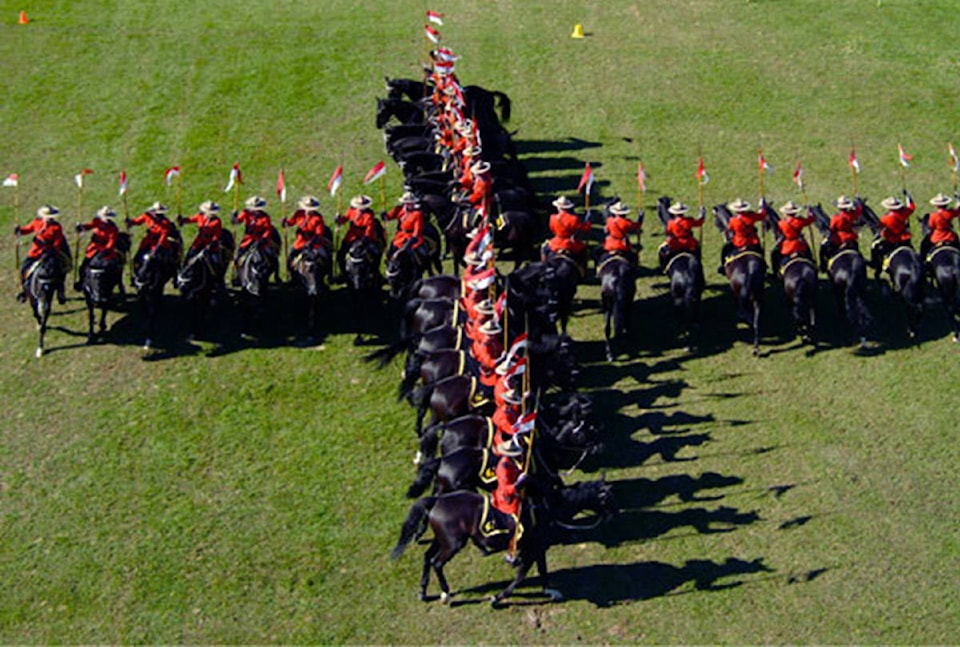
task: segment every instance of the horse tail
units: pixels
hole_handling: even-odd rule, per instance
[[[492,93],[498,102],[498,106],[501,112],[501,122],[509,122],[511,115],[511,101],[508,95],[499,91],[493,91]]]
[[[435,386],[434,384],[428,384],[420,387],[414,390],[409,394],[408,399],[412,406],[416,408],[417,414],[415,430],[418,437],[422,434],[423,428],[423,420],[429,407],[430,400],[433,394]]]
[[[419,375],[420,370],[424,360],[423,356],[420,352],[416,351],[409,355],[404,370],[404,374],[398,389],[398,401],[405,399],[409,399]]]
[[[421,456],[435,457],[439,445],[440,437],[444,430],[444,424],[434,424],[426,429],[421,436],[420,441],[420,452]]]
[[[418,468],[417,475],[414,481],[407,490],[406,495],[407,498],[415,498],[423,494],[434,480],[439,469],[441,459],[436,457],[429,457]]]
[[[428,497],[413,503],[407,517],[403,524],[400,537],[396,545],[391,552],[391,559],[397,559],[401,557],[404,551],[409,544],[419,539],[425,533],[429,513],[437,501],[437,497]]]

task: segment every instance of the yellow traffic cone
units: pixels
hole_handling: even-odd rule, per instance
[[[24,10],[21,10],[19,15],[18,24],[23,25],[25,25],[29,23],[28,19]]]
[[[571,37],[576,39],[580,39],[584,38],[583,28],[581,23],[576,23],[574,27]]]

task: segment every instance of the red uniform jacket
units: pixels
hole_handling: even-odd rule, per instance
[[[147,249],[154,249],[158,247],[169,247],[171,243],[169,236],[173,228],[172,222],[164,216],[148,213],[144,213],[130,221],[134,225],[147,224],[147,230],[139,246],[140,251]]]
[[[734,247],[741,248],[752,246],[758,246],[760,243],[755,224],[764,219],[764,215],[751,211],[744,211],[733,216],[729,221],[728,228],[733,232],[732,243]]]
[[[496,409],[491,419],[496,430],[494,436],[494,447],[510,440],[514,434],[514,426],[519,416],[519,408],[515,405],[505,403]]]
[[[243,250],[256,241],[263,241],[270,245],[274,245],[273,233],[274,229],[270,217],[266,212],[259,210],[251,210],[245,209],[238,215],[238,222],[245,224],[245,231],[239,247]]]
[[[915,207],[914,202],[910,203],[899,209],[889,212],[880,218],[881,231],[880,231],[882,239],[888,243],[895,245],[908,242],[911,238],[911,234],[909,230],[909,217],[914,213]]]
[[[115,222],[99,218],[95,218],[87,223],[83,223],[79,226],[85,231],[93,231],[90,241],[85,251],[85,256],[88,260],[101,253],[108,257],[116,255],[115,247],[117,239],[119,235],[119,229]]]
[[[483,207],[485,215],[489,211],[488,207],[489,201],[493,194],[493,184],[491,179],[488,174],[483,174],[474,179],[472,189],[467,198],[473,207]]]
[[[948,242],[953,243],[957,241],[957,234],[953,231],[951,220],[960,216],[960,208],[956,209],[938,208],[935,212],[931,213],[928,220],[928,225],[931,230],[930,237],[931,244],[940,244]]]
[[[694,219],[683,217],[675,217],[669,220],[666,228],[667,234],[667,245],[670,250],[675,252],[686,251],[695,251],[699,244],[692,232],[693,228],[700,227],[704,224],[704,217]]]
[[[855,225],[861,216],[862,209],[858,204],[853,211],[842,211],[834,215],[831,219],[829,227],[830,233],[829,242],[837,246],[858,241],[858,235],[855,229]]]
[[[376,225],[374,212],[369,208],[361,210],[350,207],[345,214],[337,218],[337,224],[350,223],[348,230],[343,239],[343,245],[347,246],[361,238],[367,238],[376,243]]]
[[[325,245],[323,236],[326,229],[324,221],[321,215],[315,212],[308,213],[302,210],[298,210],[283,222],[287,226],[297,226],[296,238],[292,246],[294,251],[298,251],[306,247],[316,249]]]
[[[575,238],[576,233],[588,233],[592,227],[588,221],[581,221],[576,214],[562,210],[550,215],[549,226],[551,231],[554,235],[548,242],[549,248],[555,252],[565,251],[575,255],[581,253],[585,248],[585,243]]]
[[[613,216],[606,219],[605,229],[607,233],[603,246],[603,249],[609,252],[627,252],[631,251],[632,247],[629,241],[629,235],[640,231],[642,226],[639,221],[632,221],[625,217],[621,216]]]
[[[219,246],[222,234],[222,221],[219,216],[213,215],[207,215],[203,213],[198,213],[194,215],[183,219],[183,223],[195,223],[198,227],[198,232],[190,248],[197,250],[209,247],[214,252],[219,251]]]
[[[513,458],[504,456],[499,461],[495,471],[497,479],[497,487],[491,498],[494,507],[502,512],[515,516],[519,513],[520,498],[516,486],[516,482],[522,472]]]
[[[809,215],[804,218],[793,216],[787,217],[779,222],[779,228],[785,239],[781,240],[780,251],[784,257],[799,253],[805,253],[809,251],[809,246],[802,235],[803,228],[812,224],[814,220],[814,215]]]
[[[51,247],[60,253],[67,249],[67,242],[63,233],[62,226],[54,220],[47,220],[37,217],[28,224],[20,227],[21,234],[35,233],[28,255],[31,258],[38,258],[43,252]]]
[[[400,248],[409,240],[413,241],[412,248],[416,249],[423,244],[423,213],[418,209],[408,208],[403,205],[399,205],[386,214],[386,220],[399,219],[398,230],[391,245],[395,248]]]

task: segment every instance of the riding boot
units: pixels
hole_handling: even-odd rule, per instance
[[[67,299],[65,293],[65,285],[61,283],[57,290],[57,300],[60,305],[66,305]]]

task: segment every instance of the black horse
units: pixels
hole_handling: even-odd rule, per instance
[[[825,248],[821,246],[821,264],[825,263],[835,300],[842,317],[847,321],[855,337],[859,339],[859,350],[866,350],[866,333],[870,318],[865,299],[867,284],[867,266],[864,258],[857,247],[849,247],[832,250],[830,255],[824,260]],[[815,224],[825,239],[830,235],[829,226],[829,218],[819,204],[812,207],[815,217]]]
[[[427,588],[431,569],[435,572],[441,589],[440,603],[449,602],[450,590],[442,569],[470,540],[485,554],[506,550],[515,527],[514,518],[499,512],[489,504],[488,495],[462,491],[434,497],[428,497],[414,503],[402,527],[400,538],[391,553],[391,558],[398,559],[409,544],[422,536],[429,524],[433,533],[433,540],[425,552],[420,587],[420,600],[427,600]],[[563,599],[561,594],[548,588],[546,552],[557,530],[556,524],[567,524],[581,511],[590,510],[605,517],[613,514],[616,508],[611,487],[602,480],[578,483],[568,487],[536,487],[539,479],[527,479],[529,495],[521,509],[520,519],[524,529],[517,543],[516,575],[513,581],[492,599],[492,604],[497,607],[525,578],[533,564],[537,565],[544,593],[554,600]],[[485,508],[496,518],[493,532],[483,524]]]
[[[62,291],[66,274],[68,268],[66,259],[70,258],[68,249],[62,253],[51,247],[42,252],[40,256],[27,268],[22,278],[24,290],[28,298],[33,313],[36,320],[39,333],[38,345],[35,352],[37,358],[43,357],[44,349],[44,341],[50,315],[52,311],[52,302],[54,295]]]
[[[497,219],[497,225],[494,231],[494,239],[498,252],[499,258],[513,258],[515,270],[525,261],[535,262],[538,258],[536,241],[540,238],[540,230],[539,217],[530,210],[520,209],[509,209],[501,211]]]
[[[953,334],[952,338],[954,342],[960,342],[960,249],[950,245],[942,245],[933,248],[927,255],[925,260],[927,271],[940,294],[943,304],[948,316]]]
[[[279,268],[278,249],[277,241],[257,240],[239,252],[236,262],[241,291],[241,300],[246,314],[244,324],[247,332],[260,331],[271,276],[276,276]]]
[[[189,335],[191,339],[201,333],[201,329],[210,311],[227,296],[223,282],[234,252],[235,244],[232,232],[222,231],[217,253],[208,246],[189,252],[177,274],[175,283],[191,310],[191,330]]]
[[[759,356],[760,325],[766,269],[766,264],[762,253],[754,250],[743,250],[723,259],[725,273],[729,281],[736,304],[738,321],[746,323],[751,330],[754,356]],[[715,222],[721,233],[726,233],[731,215],[726,205],[721,204],[714,207]]]
[[[601,286],[601,300],[604,316],[605,349],[607,361],[612,362],[614,357],[611,345],[611,338],[618,338],[629,333],[631,308],[636,292],[636,272],[632,260],[621,254],[608,254],[599,263],[596,270]]]
[[[551,254],[545,261],[547,267],[551,269],[553,274],[553,284],[556,296],[556,319],[559,323],[561,333],[566,334],[567,324],[572,312],[574,298],[579,284],[583,277],[580,266],[573,258],[566,254]]]
[[[296,281],[302,288],[307,300],[307,329],[308,340],[312,340],[316,330],[320,306],[327,289],[326,281],[332,269],[332,256],[329,248],[324,246],[315,247],[309,246],[302,249],[290,259],[288,268],[292,277],[296,277]]]
[[[167,283],[175,278],[178,267],[178,247],[168,246],[159,246],[149,250],[142,251],[134,261],[133,285],[137,291],[144,318],[145,340],[142,349],[151,350],[158,320],[164,289]]]
[[[88,329],[87,344],[93,344],[97,341],[97,334],[102,335],[106,332],[106,313],[112,299],[113,290],[118,287],[122,287],[122,274],[125,261],[123,255],[100,252],[91,258],[84,264],[82,274],[79,281],[80,288],[84,296],[88,313]],[[100,310],[99,329],[95,333],[95,310],[98,306]]]
[[[385,99],[377,98],[376,129],[383,129],[392,118],[403,124],[420,124],[425,123],[427,114],[429,110],[427,103],[421,100],[411,102],[400,99]]]
[[[771,251],[771,264],[777,277],[781,279],[785,298],[789,307],[796,334],[803,343],[811,344],[816,348],[816,315],[817,267],[808,250],[806,255],[800,254],[785,258],[779,255],[778,248]],[[775,232],[775,248],[780,245],[784,237],[778,226],[779,216],[772,209],[768,211],[768,223]]]
[[[700,308],[705,285],[701,260],[699,256],[692,252],[681,252],[672,255],[665,263],[662,270],[668,278],[672,305],[678,328],[678,338],[685,343],[688,351],[692,351],[699,337],[700,325]],[[672,200],[668,195],[658,199],[657,214],[665,228],[671,217],[668,210]]]
[[[424,242],[427,252],[423,254],[415,250],[408,244],[391,251],[385,265],[385,277],[388,284],[390,297],[395,300],[408,299],[410,288],[421,279],[425,270],[431,275],[442,273],[439,234],[432,225],[426,225],[424,229]]]
[[[360,321],[366,320],[374,314],[368,311],[371,306],[379,305],[381,298],[380,291],[383,281],[379,268],[380,260],[380,251],[374,243],[362,237],[351,243],[346,254],[344,268],[348,289]],[[355,345],[363,344],[363,333],[358,331],[354,340]]]

